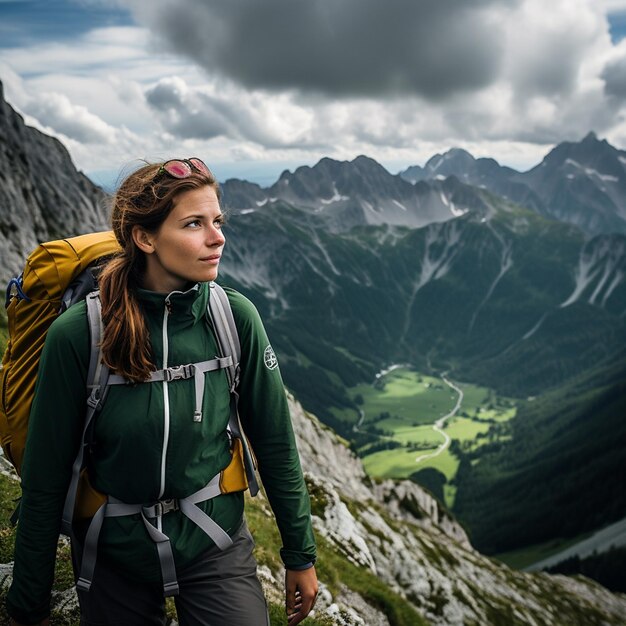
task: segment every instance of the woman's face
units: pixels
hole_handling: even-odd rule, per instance
[[[136,227],[133,231],[135,243],[146,255],[146,271],[143,283],[144,287],[155,292],[166,293],[184,289],[189,282],[205,282],[214,280],[217,276],[219,263],[225,242],[222,231],[223,217],[215,190],[209,186],[184,192],[177,196],[174,207],[155,234]]]

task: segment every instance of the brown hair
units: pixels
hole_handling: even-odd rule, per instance
[[[191,175],[181,179],[173,177],[163,170],[160,164],[146,164],[131,174],[122,182],[113,198],[111,216],[112,228],[122,251],[107,263],[99,279],[100,296],[102,304],[103,338],[102,345],[103,361],[111,370],[133,382],[145,381],[155,369],[149,338],[149,334],[135,291],[141,284],[145,267],[145,254],[135,245],[132,235],[133,226],[138,226],[150,232],[156,232],[172,210],[178,195],[187,191],[207,186],[213,187],[219,196],[219,187],[214,177],[193,169]]]

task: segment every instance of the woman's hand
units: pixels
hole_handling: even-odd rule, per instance
[[[49,626],[50,624],[49,618],[45,618],[45,619],[38,623],[36,626]],[[10,626],[26,626],[11,618],[10,621]]]
[[[314,606],[318,591],[318,583],[314,566],[304,570],[286,570],[285,580],[286,598],[286,609],[289,626],[294,626],[302,621],[307,616]]]

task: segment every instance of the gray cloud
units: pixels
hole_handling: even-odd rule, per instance
[[[262,102],[238,91],[234,94],[230,92],[213,93],[206,90],[189,87],[181,78],[166,78],[145,92],[146,102],[156,113],[163,128],[170,134],[182,139],[197,139],[206,140],[221,136],[229,139],[251,141],[269,148],[298,148],[305,144],[309,147],[316,145],[314,141],[302,136],[302,132],[286,133],[267,121],[265,114],[268,109],[267,102]]]
[[[605,93],[622,101],[626,99],[626,56],[608,64],[604,69],[601,76],[605,84]]]
[[[247,87],[275,90],[295,89],[342,97],[416,94],[431,99],[442,98],[452,93],[475,89],[491,84],[498,76],[504,41],[495,16],[518,4],[519,0],[343,0],[228,0],[154,0],[149,3],[132,0],[137,18],[163,39],[170,48],[191,58],[211,73],[227,77]]]
[[[190,95],[183,90],[177,81],[166,80],[159,83],[154,87],[146,91],[145,96],[148,103],[160,116],[161,121],[166,130],[174,136],[184,139],[192,138],[209,139],[222,135],[228,135],[228,124],[221,114],[216,111],[209,99],[197,94]]]
[[[579,85],[581,67],[598,41],[602,38],[606,30],[606,23],[590,10],[568,11],[555,9],[552,14],[546,14],[542,23],[540,14],[530,12],[527,5],[526,16],[522,10],[520,20],[526,20],[520,26],[519,30],[513,32],[513,42],[509,41],[509,58],[506,73],[519,98],[524,99],[535,96],[560,97],[573,93]]]

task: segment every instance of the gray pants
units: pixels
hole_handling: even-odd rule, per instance
[[[216,547],[211,548],[191,564],[177,572],[180,591],[175,600],[179,626],[269,626],[266,603],[260,583],[256,575],[256,562],[252,553],[254,542],[245,522],[233,537],[233,545],[222,552]],[[127,579],[98,561],[92,586],[89,592],[78,591],[81,613],[81,626],[165,626],[165,603],[161,586],[145,584]]]

